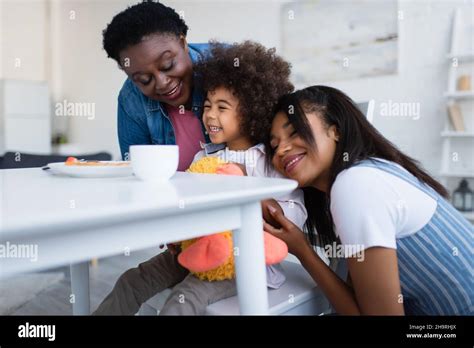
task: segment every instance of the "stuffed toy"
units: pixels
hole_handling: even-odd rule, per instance
[[[201,280],[212,281],[231,279],[235,277],[234,261],[232,235],[231,230],[222,232],[181,242],[181,252],[178,256],[178,262]],[[230,163],[226,163],[217,157],[204,157],[191,165],[187,172],[196,173],[202,173],[228,175],[245,175],[238,165]],[[286,243],[266,232],[262,232],[264,235],[265,259],[267,265],[275,264],[280,262],[288,255],[288,249]]]

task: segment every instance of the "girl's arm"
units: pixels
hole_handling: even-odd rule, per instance
[[[290,252],[296,256],[324,293],[338,314],[347,315],[373,314],[396,315],[404,314],[403,310],[397,265],[396,251],[392,249],[374,247],[364,251],[363,262],[355,258],[348,258],[349,271],[354,285],[353,289],[338,277],[319,257],[309,244],[302,231],[277,211],[271,212],[274,218],[281,224],[282,228],[278,230],[265,222],[264,226],[265,230],[286,242]]]

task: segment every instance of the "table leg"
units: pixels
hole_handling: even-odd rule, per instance
[[[73,315],[90,315],[90,305],[89,282],[89,261],[88,261],[75,264],[71,264],[70,268],[71,278],[71,289],[74,296],[73,309]]]
[[[241,228],[234,231],[233,236],[236,273],[236,280],[240,311],[242,315],[268,314],[268,300],[264,251],[262,213],[260,202],[246,204],[241,207]]]

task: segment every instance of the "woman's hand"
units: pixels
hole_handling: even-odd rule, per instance
[[[282,209],[277,209],[272,205],[268,205],[267,207],[271,217],[281,226],[281,228],[277,228],[273,226],[264,220],[264,231],[265,231],[284,241],[287,244],[289,252],[299,258],[309,249],[312,249],[307,239],[304,234],[299,227],[294,224],[284,216]]]
[[[262,213],[264,220],[271,225],[276,228],[280,228],[282,227],[273,217],[270,213],[269,211],[269,207],[272,207],[279,211],[283,215],[285,214],[284,213],[281,207],[276,200],[272,199],[269,199],[261,201]]]

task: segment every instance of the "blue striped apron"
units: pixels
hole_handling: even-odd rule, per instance
[[[405,313],[409,315],[473,315],[474,290],[473,285],[473,227],[462,214],[432,188],[421,182],[411,174],[393,163],[372,159],[357,162],[355,166],[373,167],[382,170],[402,179],[416,187],[436,200],[437,206],[433,216],[423,228],[413,234],[396,240],[399,274]]]

